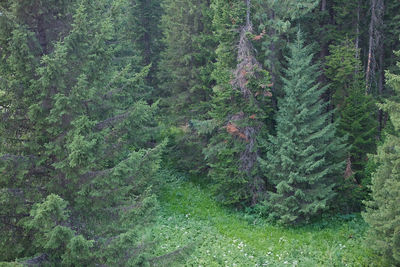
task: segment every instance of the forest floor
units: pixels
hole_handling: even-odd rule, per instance
[[[258,216],[230,210],[219,205],[205,189],[188,181],[182,180],[170,182],[163,191],[161,199],[161,214],[158,219],[153,233],[158,240],[156,255],[163,255],[157,263],[166,266],[202,266],[206,267],[219,266],[303,266],[307,267],[318,266],[382,266],[375,255],[363,243],[364,235],[367,227],[359,214],[337,217],[333,219],[323,220],[308,226],[293,228],[288,228],[272,225]]]

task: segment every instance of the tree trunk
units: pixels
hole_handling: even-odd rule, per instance
[[[366,68],[366,94],[370,93],[371,87],[371,76],[372,76],[371,72],[373,72],[375,68],[375,59],[373,54],[374,46],[374,39],[375,17],[376,13],[375,12],[376,0],[371,0],[371,16],[369,28],[369,41],[368,56]]]
[[[326,0],[322,0],[321,3],[321,11],[325,11],[326,9]]]
[[[378,84],[376,84],[376,80],[375,73],[377,66],[376,55],[382,53],[378,50],[381,50],[383,45],[382,38],[383,15],[384,11],[384,0],[371,0],[371,18],[369,28],[369,40],[368,57],[366,69],[366,93],[371,93],[372,85],[374,82],[378,87],[378,94],[379,90],[383,90],[383,79],[382,82],[382,87]]]
[[[357,12],[356,29],[355,47],[356,51],[355,58],[358,59],[359,59],[360,55],[359,54],[359,45],[360,27],[360,0],[357,3]],[[356,74],[357,74],[359,70],[357,68],[356,70]]]

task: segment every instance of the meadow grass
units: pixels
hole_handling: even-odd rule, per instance
[[[363,239],[367,226],[359,215],[355,215],[325,220],[306,226],[294,228],[289,228],[273,225],[258,216],[236,211],[220,206],[212,197],[208,191],[189,181],[170,181],[162,192],[161,203],[162,211],[155,228],[154,233],[160,245],[155,253],[161,255],[168,253],[175,256],[179,254],[181,258],[173,263],[167,260],[160,265],[183,266],[342,266],[383,266],[379,258],[368,248],[364,244]]]

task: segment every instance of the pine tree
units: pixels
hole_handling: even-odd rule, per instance
[[[126,17],[127,19],[126,24],[120,26],[130,29],[123,34],[134,44],[136,49],[138,50],[142,60],[141,63],[145,66],[151,65],[151,68],[146,78],[147,85],[151,86],[154,89],[158,87],[158,81],[156,75],[158,69],[160,54],[163,48],[162,41],[162,30],[160,26],[163,13],[163,9],[161,6],[163,0],[131,0],[127,1],[129,5],[123,12],[120,18]],[[159,96],[159,91],[152,91],[152,98],[155,98]]]
[[[70,20],[67,15],[69,7],[74,1],[63,1],[57,4],[44,4],[41,0],[33,1],[18,0],[20,1],[1,1],[0,6],[0,55],[2,62],[0,66],[0,112],[1,116],[0,131],[0,197],[1,201],[0,230],[0,260],[13,259],[26,253],[33,253],[32,249],[29,249],[30,241],[19,221],[26,219],[33,202],[42,201],[42,196],[45,190],[43,186],[48,182],[46,169],[34,165],[39,160],[35,155],[40,155],[39,150],[43,145],[44,131],[39,137],[34,134],[40,122],[30,116],[29,109],[31,105],[40,103],[44,106],[47,102],[43,101],[46,95],[32,85],[37,78],[36,70],[40,65],[40,58],[54,49],[53,42],[66,34]],[[8,165],[5,169],[3,164]]]
[[[201,151],[205,143],[189,129],[188,124],[189,120],[198,119],[203,119],[209,108],[209,103],[213,81],[211,77],[215,55],[216,42],[212,32],[212,14],[209,1],[199,0],[193,0],[177,1],[167,0],[163,2],[164,14],[162,18],[163,40],[165,50],[161,53],[160,70],[158,77],[161,82],[159,86],[162,99],[161,105],[163,109],[163,119],[169,139],[168,159],[174,167],[187,172],[195,173],[204,172],[205,166]]]
[[[311,51],[312,46],[305,46],[301,33],[299,31],[296,41],[290,45],[290,55],[287,59],[288,63],[283,89],[285,96],[278,101],[278,111],[276,119],[276,136],[270,136],[271,147],[265,159],[259,159],[269,181],[276,187],[274,191],[269,192],[269,198],[266,202],[267,207],[270,211],[270,217],[284,224],[294,224],[306,221],[328,208],[335,195],[333,189],[340,173],[343,169],[343,164],[340,159],[340,155],[344,148],[335,137],[335,124],[330,123],[330,113],[326,113],[326,106],[319,97],[326,88],[321,88],[316,81],[318,74],[318,66],[312,64],[313,55]]]
[[[365,94],[365,89],[363,73],[360,59],[356,57],[359,52],[353,45],[353,43],[348,40],[339,45],[330,45],[330,55],[326,57],[325,73],[330,82],[330,93],[333,99],[333,103],[337,108],[337,116],[339,121],[338,128],[338,136],[347,137],[346,142],[349,148],[347,159],[347,166],[344,178],[338,185],[337,189],[341,197],[336,203],[342,209],[346,209],[347,212],[361,209],[361,201],[367,197],[370,178],[370,174],[366,169],[368,161],[368,153],[375,153],[376,146],[377,130],[377,116],[378,112],[373,97]]]
[[[400,209],[399,205],[400,201],[400,146],[399,148],[400,140],[400,112],[400,105],[398,100],[388,100],[380,107],[389,113],[390,119],[394,127],[394,133],[386,135],[384,142],[378,149],[377,155],[374,158],[378,165],[378,167],[372,178],[372,200],[366,203],[367,207],[366,211],[363,215],[367,223],[371,226],[369,234],[369,245],[388,260],[388,264],[395,266],[400,265]],[[395,91],[397,95],[400,93],[400,75],[387,72],[387,82]],[[397,66],[400,67],[400,62]]]
[[[366,88],[363,84],[364,74],[362,70],[361,61],[356,55],[360,53],[359,49],[355,48],[351,40],[345,40],[337,45],[329,45],[329,55],[325,57],[325,68],[324,73],[329,82],[329,94],[332,100],[332,105],[339,109],[342,108],[346,99],[352,92],[356,88]]]
[[[216,83],[213,89],[211,108],[209,112],[209,120],[193,124],[196,128],[210,136],[208,146],[204,150],[207,163],[210,167],[209,174],[213,184],[213,189],[217,197],[224,203],[229,204],[250,203],[254,204],[260,201],[265,190],[265,182],[258,169],[257,159],[259,151],[259,145],[260,133],[267,131],[268,119],[270,107],[269,75],[256,60],[253,54],[253,46],[249,39],[252,33],[252,25],[250,12],[251,8],[250,0],[245,6],[242,0],[230,2],[217,0],[212,3],[214,15],[213,23],[219,43],[217,50],[217,61],[212,75]]]
[[[378,133],[377,129],[378,124],[376,119],[377,111],[372,96],[366,95],[363,86],[351,88],[350,94],[344,102],[342,107],[339,112],[340,117],[338,127],[338,136],[346,137],[346,143],[349,148],[347,158],[347,165],[344,177],[338,184],[337,191],[340,196],[340,201],[336,201],[336,205],[341,211],[348,212],[359,211],[362,207],[362,201],[368,198],[371,177],[371,173],[367,166],[370,166],[368,154],[376,152],[376,140]]]
[[[258,56],[263,65],[271,74],[271,81],[274,85],[272,89],[277,97],[281,95],[280,89],[282,86],[282,82],[280,78],[282,75],[282,63],[284,60],[283,55],[284,51],[287,47],[287,40],[291,34],[295,33],[295,27],[292,27],[296,21],[311,13],[318,6],[319,0],[284,0],[280,1],[268,0],[254,0],[254,9],[256,21],[258,22],[258,27],[254,30],[259,33],[255,38],[260,44],[259,50],[263,52]]]
[[[162,90],[172,114],[177,121],[184,122],[200,113],[204,113],[206,103],[210,97],[212,82],[210,78],[210,74],[212,70],[212,63],[215,57],[214,52],[216,45],[215,41],[212,35],[210,7],[208,1],[200,0],[187,0],[178,2],[170,0],[166,0],[163,4],[165,14],[162,18],[162,23],[165,37],[164,41],[166,48],[162,55],[162,59],[160,65],[161,70],[159,75],[162,80]]]
[[[155,177],[160,161],[161,145],[154,146],[154,116],[157,108],[155,104],[150,106],[142,100],[148,68],[140,69],[137,52],[128,48],[129,42],[118,42],[125,25],[120,12],[130,9],[126,1],[80,1],[76,3],[65,1],[70,7],[38,0],[30,3],[39,9],[25,9],[26,1],[12,1],[0,4],[2,14],[0,24],[1,56],[4,61],[0,68],[2,100],[0,114],[2,122],[0,129],[0,191],[1,243],[0,260],[28,257],[40,253],[51,265],[82,266],[93,264],[136,266],[145,262],[147,258],[139,244],[145,241],[139,233],[150,222],[157,203],[151,187],[156,185]],[[39,26],[41,21],[46,22],[45,32],[40,32]]]

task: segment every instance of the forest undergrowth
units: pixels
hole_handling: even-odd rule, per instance
[[[156,243],[160,244],[155,252],[158,256],[164,255],[165,261],[160,261],[166,266],[306,266],[383,266],[379,259],[374,255],[372,250],[366,247],[363,242],[364,236],[367,226],[359,214],[348,215],[327,219],[323,219],[310,225],[293,228],[287,228],[271,224],[256,214],[247,212],[233,210],[222,206],[217,203],[207,189],[195,183],[189,181],[184,177],[176,179],[172,177],[163,190],[161,200],[161,212],[153,233],[160,240]]]

